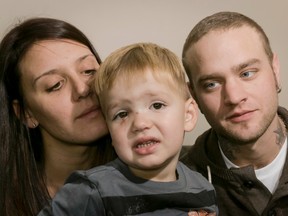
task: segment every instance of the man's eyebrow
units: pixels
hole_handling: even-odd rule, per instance
[[[260,60],[255,58],[251,59],[247,61],[233,67],[232,66],[233,71],[239,71],[244,69],[252,65],[260,62]]]
[[[248,60],[248,61],[241,63],[238,65],[232,67],[232,71],[233,71],[237,72],[242,70],[254,64],[260,63],[260,60],[255,58],[251,59]],[[197,83],[203,83],[204,81],[212,79],[212,80],[217,78],[221,76],[221,73],[220,73],[214,72],[216,73],[201,76],[197,81]]]
[[[212,74],[204,75],[200,77],[197,81],[198,84],[199,82],[199,84],[204,82],[205,81],[211,79],[215,79],[219,77],[220,76],[222,75],[218,73],[214,73]]]

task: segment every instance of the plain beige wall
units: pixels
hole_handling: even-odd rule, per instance
[[[12,25],[23,19],[36,16],[45,16],[63,19],[73,24],[83,31],[93,43],[103,60],[112,51],[124,45],[136,42],[152,42],[157,43],[170,49],[176,53],[180,58],[184,40],[192,28],[198,21],[206,16],[219,11],[227,10],[240,12],[245,14],[256,20],[264,29],[270,39],[273,50],[279,55],[281,65],[282,87],[282,91],[280,95],[280,104],[288,108],[287,94],[288,88],[285,84],[288,80],[288,76],[286,72],[288,68],[288,61],[286,60],[288,55],[288,15],[287,11],[288,7],[288,1],[282,0],[278,1],[264,0],[259,1],[243,0],[240,1],[232,0],[128,0],[25,0],[21,1],[17,0],[0,0],[0,38],[4,35]],[[195,138],[208,128],[205,118],[200,114],[197,126],[193,132],[187,134],[185,138],[185,145],[190,145],[194,143]],[[265,86],[263,86],[263,94],[265,94]]]

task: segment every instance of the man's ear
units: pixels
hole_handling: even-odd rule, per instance
[[[35,128],[39,125],[38,121],[34,118],[30,111],[25,109],[25,119],[23,123],[27,125],[30,128]],[[15,114],[18,118],[19,119],[20,119],[21,113],[20,104],[19,106],[19,101],[17,100],[13,100],[13,109]]]
[[[281,92],[281,88],[280,75],[280,65],[278,55],[275,53],[273,53],[272,67],[275,79],[277,91],[279,93]]]
[[[195,128],[198,118],[198,106],[194,99],[193,98],[189,98],[185,103],[185,115],[184,130],[187,132],[191,131]]]

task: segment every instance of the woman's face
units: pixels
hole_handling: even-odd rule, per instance
[[[39,125],[43,138],[44,143],[52,143],[59,142],[69,144],[88,144],[100,138],[108,133],[107,127],[104,119],[97,99],[91,90],[88,84],[99,65],[91,51],[85,45],[69,40],[46,40],[35,43],[29,50],[20,63],[21,78],[21,82],[24,98],[27,123],[31,128],[34,123]]]

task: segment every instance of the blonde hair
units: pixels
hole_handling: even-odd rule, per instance
[[[167,49],[152,43],[138,43],[126,46],[119,49],[110,54],[101,65],[99,70],[97,72],[93,83],[93,87],[99,97],[101,105],[104,98],[101,97],[102,94],[111,89],[116,79],[120,77],[126,79],[127,81],[132,81],[134,76],[144,74],[147,69],[151,69],[155,78],[175,87],[175,89],[187,99],[191,97],[186,82],[184,69],[179,58],[174,53]]]

